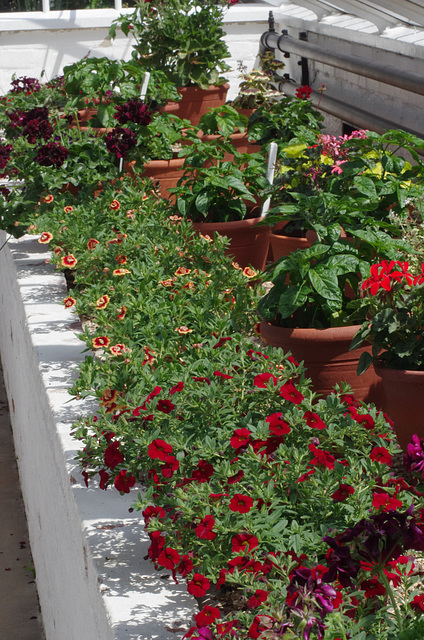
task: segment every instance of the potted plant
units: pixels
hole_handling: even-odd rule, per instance
[[[422,337],[424,322],[424,263],[417,269],[410,269],[409,262],[401,260],[382,260],[371,265],[370,269],[361,286],[362,296],[356,303],[356,311],[365,317],[351,344],[352,350],[364,339],[372,345],[372,350],[362,354],[358,364],[358,374],[363,374],[374,361],[377,365],[376,370],[382,381],[384,395],[381,401],[381,407],[393,421],[399,443],[405,450],[413,435],[424,436],[424,426],[422,418],[424,409],[423,399],[424,379],[424,347]]]
[[[266,162],[260,154],[241,154],[230,142],[219,139],[204,141],[195,137],[191,144],[183,148],[182,152],[186,157],[183,174],[176,188],[170,190],[175,197],[174,213],[192,221],[195,231],[211,237],[216,231],[230,238],[229,252],[242,268],[250,264],[259,269],[264,268],[269,244],[269,226],[256,226],[263,220],[259,212],[260,193],[269,183],[266,177]]]
[[[244,115],[249,116],[261,105],[270,106],[285,94],[274,89],[271,83],[280,79],[276,72],[286,67],[283,62],[275,59],[271,51],[267,51],[263,54],[259,54],[260,68],[254,68],[249,72],[241,60],[238,61],[238,69],[240,73],[241,83],[240,81],[237,97],[229,103]]]
[[[229,56],[228,48],[224,40],[223,17],[230,4],[225,0],[209,0],[199,3],[194,0],[155,0],[151,2],[138,2],[133,13],[121,16],[111,24],[110,34],[113,39],[116,35],[116,30],[119,25],[124,34],[133,36],[135,42],[133,46],[132,57],[144,70],[161,69],[178,88],[182,98],[178,106],[178,114],[196,124],[201,114],[210,107],[224,103],[228,87],[222,74],[229,70],[229,66],[224,62]]]

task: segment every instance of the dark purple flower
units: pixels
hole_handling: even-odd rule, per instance
[[[130,149],[136,146],[137,142],[136,134],[129,129],[128,128],[116,127],[106,135],[105,141],[108,151],[115,154],[117,158],[125,158],[127,155]]]
[[[58,143],[54,142],[50,142],[45,145],[39,148],[36,160],[42,166],[54,166],[58,168],[62,166],[69,154],[69,150],[65,147]]]
[[[404,464],[407,471],[412,472],[420,472],[424,477],[424,439],[419,437],[419,436],[415,434],[412,436],[411,443],[407,447],[407,451],[404,455]]]
[[[41,87],[39,81],[35,78],[31,78],[26,76],[22,76],[13,80],[11,83],[12,87],[11,93],[19,93],[23,92],[30,93],[34,93],[40,91]]]
[[[12,112],[6,111],[6,115],[9,117],[10,121],[10,126],[15,129],[16,128],[24,125],[26,121],[26,114],[21,110],[17,110],[19,111],[14,111]]]
[[[136,97],[129,100],[115,109],[116,112],[114,117],[120,124],[124,124],[128,122],[133,122],[140,125],[147,126],[151,121],[151,113],[144,102]]]
[[[27,139],[30,144],[36,144],[37,138],[41,138],[45,140],[49,139],[53,133],[53,129],[50,123],[46,120],[33,119],[26,122],[23,130],[23,134]]]

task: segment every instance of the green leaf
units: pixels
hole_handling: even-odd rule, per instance
[[[311,291],[303,285],[288,288],[280,297],[278,308],[283,319],[289,317],[301,306],[306,303],[309,292]]]
[[[368,197],[372,201],[378,200],[378,198],[374,182],[372,179],[366,176],[362,175],[354,178],[354,184],[357,189],[362,193]]]
[[[372,356],[369,352],[365,351],[361,355],[358,362],[357,371],[357,375],[360,375],[366,371],[371,365],[373,361],[373,357]]]
[[[320,265],[315,269],[310,269],[308,274],[312,285],[318,294],[330,301],[337,302],[341,307],[342,301],[342,294],[339,285],[337,275],[330,271],[328,269],[325,265]]]

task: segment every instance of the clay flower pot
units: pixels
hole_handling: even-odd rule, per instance
[[[383,410],[394,423],[394,429],[399,444],[405,452],[408,445],[411,441],[412,435],[416,434],[420,437],[424,437],[424,371],[400,370],[387,368],[377,363],[375,368],[377,375],[381,378],[383,393],[380,403],[379,408]]]
[[[174,202],[175,196],[170,196],[168,189],[176,187],[178,181],[182,175],[182,169],[185,158],[176,157],[168,160],[152,160],[144,164],[143,171],[140,178],[150,178],[154,184],[158,187],[162,198],[167,198]],[[124,163],[124,169],[130,176],[134,176],[134,161]]]
[[[193,223],[193,228],[197,233],[213,237],[214,232],[227,236],[230,241],[230,245],[225,253],[233,257],[234,261],[238,263],[242,269],[250,265],[255,269],[263,270],[265,266],[269,245],[270,228],[266,226],[261,226],[257,227],[256,225],[263,220],[263,217],[256,217],[237,221],[212,223],[206,222]]]
[[[332,390],[336,383],[345,382],[349,383],[355,398],[362,401],[379,403],[381,395],[381,382],[372,366],[359,377],[356,372],[359,358],[364,351],[371,351],[371,345],[365,345],[353,351],[349,351],[349,347],[354,335],[359,329],[359,325],[324,329],[298,328],[293,329],[278,327],[264,321],[260,325],[261,338],[269,345],[276,347],[281,347],[285,352],[290,351],[297,361],[304,361],[307,370],[306,375],[312,380],[313,390],[326,397]]]
[[[174,102],[170,102],[164,107],[164,111],[173,113],[179,117],[189,119],[194,126],[199,123],[200,117],[210,109],[224,104],[229,87],[229,84],[212,85],[207,89],[202,89],[196,86],[189,86],[176,89],[182,98],[178,103]]]

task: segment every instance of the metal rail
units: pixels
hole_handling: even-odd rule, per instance
[[[281,52],[298,55],[302,58],[306,58],[365,77],[369,78],[388,85],[397,87],[416,94],[424,95],[424,76],[411,71],[402,71],[393,66],[367,60],[358,56],[332,51],[303,40],[295,40],[284,31],[281,35],[275,31],[273,14],[270,10],[269,21],[269,30],[262,34],[260,41],[261,51],[272,49],[277,49]],[[406,55],[402,57],[409,59]]]

